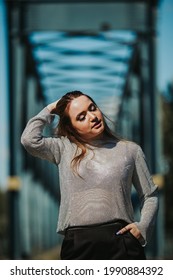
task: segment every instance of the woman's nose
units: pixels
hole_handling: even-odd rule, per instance
[[[97,117],[96,116],[93,112],[88,112],[90,119],[93,120]]]
[[[91,112],[89,112],[89,117],[91,122],[96,122],[98,119],[96,115],[97,114],[95,114]]]

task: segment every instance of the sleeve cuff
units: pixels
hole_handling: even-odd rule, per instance
[[[42,117],[44,118],[42,119],[45,119],[48,124],[51,124],[53,121],[56,115],[51,113],[47,107],[44,108],[39,112],[37,116]]]

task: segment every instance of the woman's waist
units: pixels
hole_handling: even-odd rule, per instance
[[[82,225],[68,226],[70,227],[66,228],[65,233],[75,231],[81,231],[86,230],[84,231],[91,230],[96,230],[100,229],[111,228],[113,227],[116,232],[117,229],[117,231],[124,227],[129,223],[125,221],[120,219],[116,219],[118,220],[113,220],[101,223],[90,224],[86,225]]]

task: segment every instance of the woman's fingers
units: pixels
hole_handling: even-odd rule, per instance
[[[131,223],[133,224],[128,224],[128,225],[124,227],[115,234],[119,235],[120,234],[124,234],[125,232],[130,231],[132,235],[133,234],[138,240],[141,236],[141,234],[139,230],[136,225],[137,224]]]
[[[58,102],[60,99],[56,100],[55,102],[51,103],[48,105],[47,106],[48,110],[51,112],[56,109],[56,106]]]
[[[128,224],[128,225],[124,227],[115,234],[119,235],[117,234],[121,234],[125,233],[125,232],[130,230],[131,228],[131,224]]]

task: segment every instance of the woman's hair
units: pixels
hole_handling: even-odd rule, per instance
[[[55,129],[55,134],[61,136],[65,136],[72,142],[76,144],[77,148],[74,157],[71,162],[72,168],[73,169],[75,173],[79,175],[77,170],[79,165],[81,161],[85,156],[87,149],[91,149],[86,145],[91,143],[90,142],[90,141],[85,139],[81,137],[74,127],[72,125],[71,120],[68,113],[68,109],[71,102],[73,100],[81,96],[85,96],[87,97],[98,107],[93,99],[89,96],[85,94],[80,91],[72,91],[67,93],[57,102],[56,109],[54,109],[53,113],[57,114],[59,117],[59,122],[56,128]],[[103,114],[104,126],[104,132],[105,136],[118,140],[120,138],[113,134],[113,133],[110,129],[106,123],[104,114],[102,113]],[[81,152],[78,151],[81,150]]]

